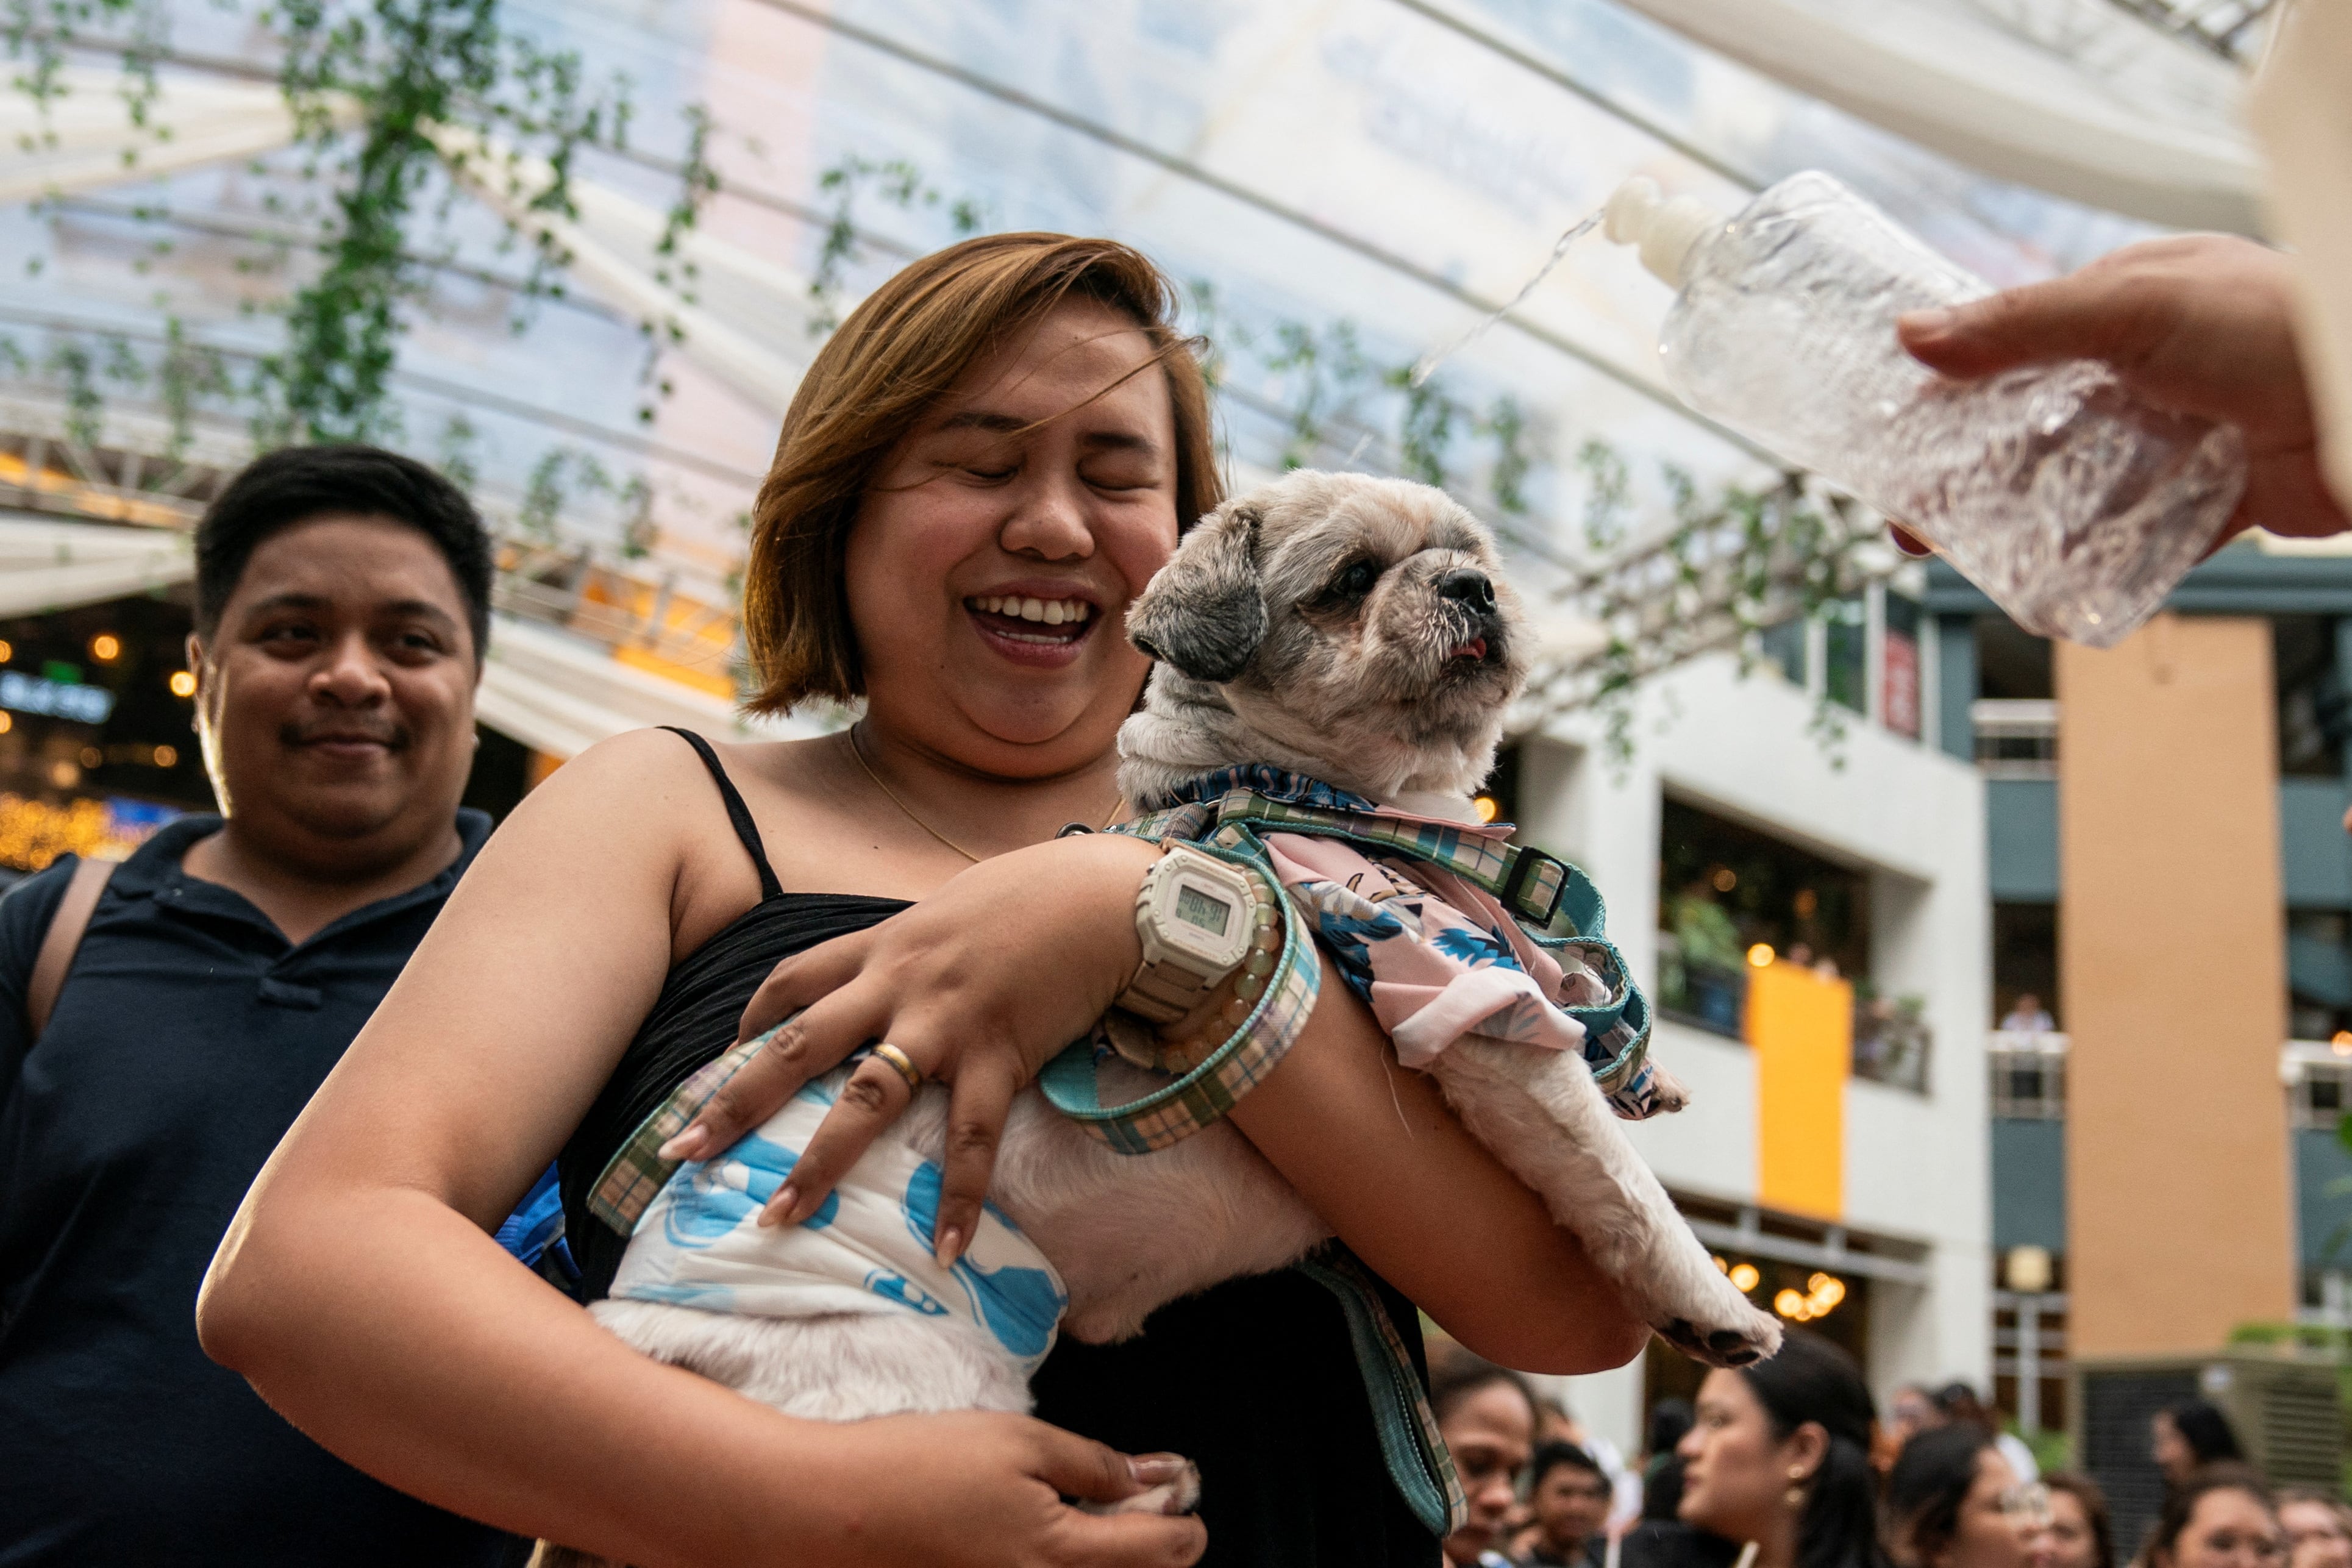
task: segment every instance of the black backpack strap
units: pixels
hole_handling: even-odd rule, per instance
[[[46,1030],[89,924],[101,895],[120,861],[85,858],[77,864],[45,933],[26,987],[25,1007],[30,1037],[37,1038]]]

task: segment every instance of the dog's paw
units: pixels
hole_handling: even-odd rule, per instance
[[[1181,1515],[1192,1513],[1197,1507],[1202,1494],[1198,1468],[1189,1460],[1177,1459],[1175,1456],[1149,1456],[1150,1459],[1167,1461],[1156,1468],[1164,1472],[1171,1465],[1181,1467],[1166,1480],[1116,1502],[1084,1502],[1078,1505],[1082,1511],[1101,1514],[1139,1513],[1159,1515]]]
[[[1780,1326],[1772,1316],[1743,1305],[1738,1323],[1710,1324],[1678,1316],[1654,1322],[1655,1331],[1694,1360],[1714,1366],[1736,1367],[1777,1354],[1782,1337]]]
[[[1653,1091],[1656,1110],[1662,1113],[1678,1112],[1687,1108],[1692,1099],[1689,1090],[1680,1080],[1664,1068],[1653,1064]]]

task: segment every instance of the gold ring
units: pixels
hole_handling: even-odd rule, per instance
[[[901,1048],[887,1041],[878,1041],[871,1048],[872,1055],[884,1062],[905,1079],[911,1092],[919,1092],[924,1081],[924,1075]]]

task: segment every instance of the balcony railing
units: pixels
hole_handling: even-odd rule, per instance
[[[1920,1093],[1928,1091],[1933,1034],[1916,1005],[1864,994],[1865,988],[1857,988],[1852,1033],[1852,1076]],[[1745,1041],[1745,1013],[1748,982],[1748,967],[1685,959],[1670,933],[1661,933],[1657,1009],[1664,1017],[1734,1040]]]
[[[2048,700],[1979,700],[1970,704],[1970,717],[1974,736],[1974,755],[1981,772],[1990,777],[2024,778],[2054,778],[2057,765],[2058,703]]]
[[[1995,1030],[1989,1035],[1987,1050],[1990,1115],[2000,1119],[2063,1121],[2068,1036],[2053,1031]]]
[[[1919,1008],[1883,996],[1865,1001],[1857,996],[1853,1027],[1852,1068],[1853,1076],[1923,1094],[1928,1090],[1932,1033]]]

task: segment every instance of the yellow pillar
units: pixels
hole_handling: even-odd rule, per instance
[[[2271,628],[2264,620],[2166,616],[2107,652],[2056,644],[2055,679],[2059,707],[2062,1023],[2071,1037],[2067,1093],[2069,1338],[2072,1353],[2086,1356],[2210,1352],[2238,1322],[2289,1317],[2297,1296],[2289,1149],[2277,1061],[2286,1027]]]

